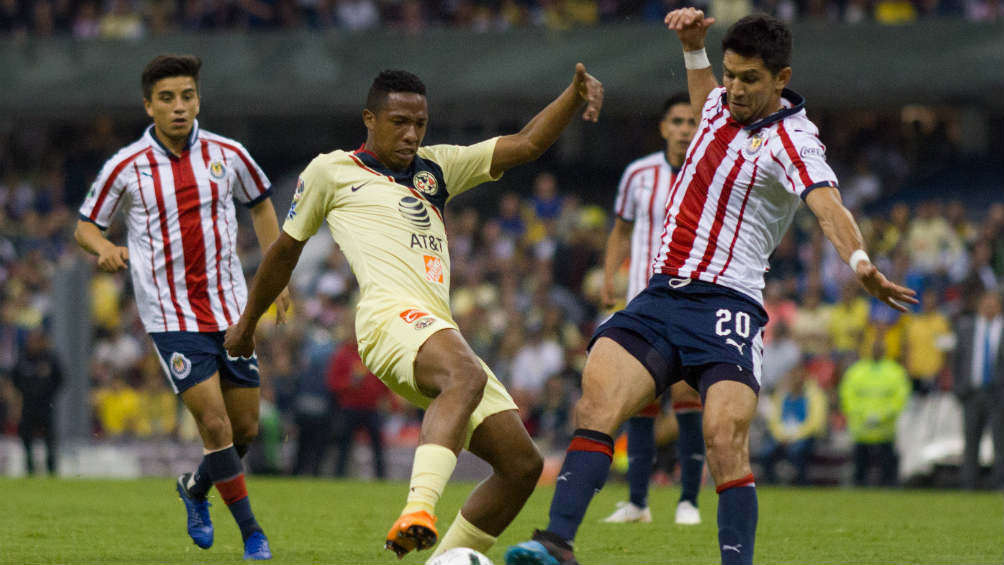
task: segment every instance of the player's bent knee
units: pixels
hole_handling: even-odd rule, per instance
[[[203,432],[204,436],[212,442],[216,444],[223,443],[228,443],[232,441],[233,435],[231,427],[231,423],[224,413],[223,415],[213,413],[211,414],[203,414],[197,420],[198,426]]]
[[[611,435],[620,424],[622,419],[619,415],[622,407],[618,406],[613,402],[607,401],[583,395],[575,405],[575,427],[598,431]]]
[[[235,444],[249,444],[257,438],[259,431],[259,427],[258,422],[256,420],[239,423],[241,424],[234,426],[233,439]]]

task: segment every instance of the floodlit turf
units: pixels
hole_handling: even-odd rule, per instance
[[[1004,500],[1000,492],[982,493],[832,489],[759,488],[760,517],[756,553],[758,563],[946,563],[1004,563]],[[177,499],[172,478],[131,480],[0,479],[0,563],[240,563],[242,551],[239,534],[224,504],[214,495],[211,512],[217,529],[215,546],[205,551],[194,546],[185,533],[183,504]],[[404,501],[405,483],[370,483],[249,477],[252,504],[271,541],[276,563],[398,563],[391,554],[382,550],[383,537]],[[714,491],[705,489],[701,494],[702,526],[681,527],[671,524],[678,489],[654,488],[651,497],[653,524],[602,524],[598,522],[627,494],[624,484],[610,484],[595,498],[577,540],[577,557],[584,563],[718,563]],[[500,563],[505,546],[526,539],[534,527],[544,527],[552,488],[539,488],[514,524],[487,555]],[[473,484],[452,483],[440,505],[442,533]],[[408,555],[401,564],[424,563],[429,553]]]

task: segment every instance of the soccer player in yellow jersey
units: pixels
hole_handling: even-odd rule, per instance
[[[584,120],[596,122],[603,102],[603,86],[579,64],[570,85],[517,133],[494,138],[470,146],[422,145],[428,122],[426,88],[419,78],[405,71],[384,71],[374,79],[362,115],[368,134],[365,142],[357,151],[337,151],[317,156],[302,173],[281,236],[269,249],[251,285],[248,304],[239,321],[227,331],[225,346],[231,356],[250,356],[254,349],[253,335],[258,320],[286,284],[304,245],[324,222],[349,261],[362,291],[355,318],[359,350],[365,365],[397,393],[426,410],[405,507],[387,535],[385,546],[401,557],[410,551],[431,548],[437,541],[435,506],[455,466],[458,452],[465,447],[492,465],[493,474],[474,490],[444,536],[437,553],[457,546],[486,551],[521,509],[534,487],[542,467],[542,458],[524,428],[510,395],[460,334],[449,310],[450,265],[442,209],[449,199],[481,183],[498,179],[506,170],[542,156],[585,103]]]

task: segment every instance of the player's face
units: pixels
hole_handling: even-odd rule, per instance
[[[385,165],[394,170],[405,170],[410,166],[425,135],[428,122],[428,113],[426,97],[416,93],[394,92],[388,94],[381,108],[375,113],[369,110],[364,110],[363,115],[368,132],[366,148],[374,153]]]
[[[745,57],[730,50],[726,50],[723,64],[724,68],[723,82],[727,92],[727,100],[732,117],[741,124],[749,124],[766,117],[779,109],[781,92],[790,79],[791,73],[790,67],[783,68],[775,75],[771,73],[760,56]]]
[[[169,140],[177,141],[186,139],[191,131],[194,121],[200,110],[200,101],[195,80],[189,76],[178,76],[165,78],[154,83],[150,99],[144,100],[146,112],[153,120],[158,133]]]
[[[674,104],[666,113],[660,123],[660,131],[662,136],[666,141],[671,164],[675,166],[681,165],[687,149],[692,139],[697,126],[696,119],[690,104]]]

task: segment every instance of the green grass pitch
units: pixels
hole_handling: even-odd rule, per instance
[[[758,488],[760,514],[756,550],[757,563],[966,564],[1004,563],[1004,499],[1000,492],[980,493],[937,491],[768,488]],[[242,546],[237,528],[218,496],[212,498],[217,543],[206,551],[193,546],[185,531],[184,510],[170,478],[130,480],[0,479],[0,563],[34,564],[39,563],[241,563]],[[430,553],[411,554],[399,562],[382,549],[383,537],[404,502],[407,484],[249,477],[249,489],[256,514],[268,534],[277,563],[423,563]],[[613,483],[595,497],[577,538],[577,557],[586,564],[718,563],[715,492],[706,488],[701,495],[702,526],[677,527],[671,522],[679,490],[668,487],[653,489],[650,502],[656,520],[651,524],[602,524],[598,521],[627,495],[625,484]],[[507,545],[525,540],[534,527],[544,527],[552,488],[539,487],[521,514],[487,555],[498,564]],[[473,483],[450,483],[440,504],[441,532],[449,524]]]

